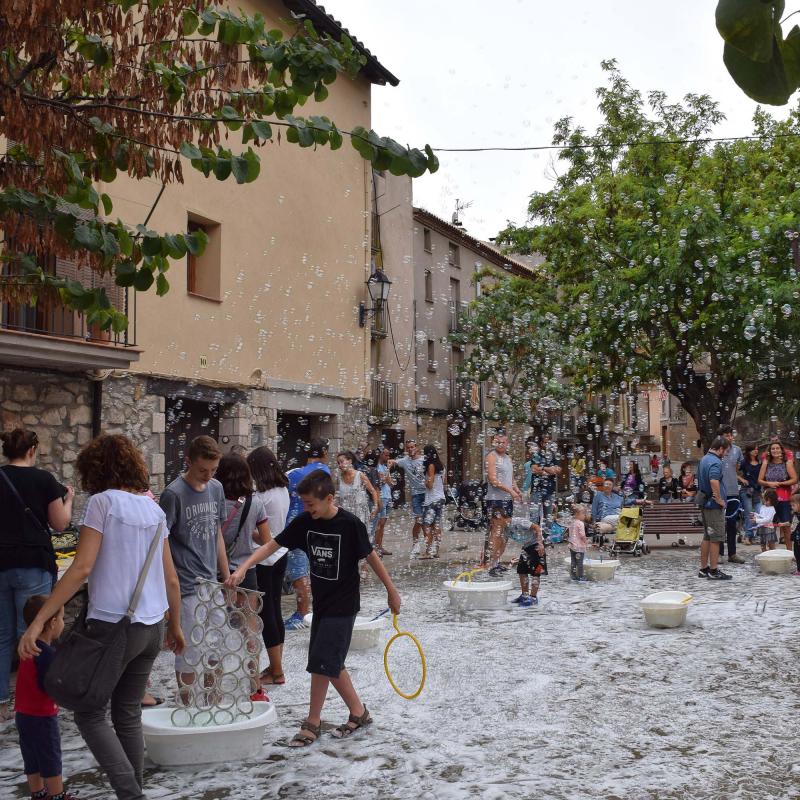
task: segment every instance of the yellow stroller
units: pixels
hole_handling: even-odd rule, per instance
[[[644,543],[644,534],[642,522],[642,509],[638,506],[622,508],[616,530],[615,538],[610,550],[611,555],[627,554],[637,556],[649,553],[650,547]]]

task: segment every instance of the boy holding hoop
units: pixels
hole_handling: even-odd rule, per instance
[[[322,710],[330,682],[343,699],[350,712],[348,720],[334,730],[333,737],[345,738],[372,722],[369,712],[358,696],[345,666],[356,616],[360,608],[360,589],[359,561],[364,558],[387,590],[389,608],[396,614],[400,612],[401,599],[384,565],[370,543],[365,525],[353,514],[337,507],[334,501],[335,487],[329,474],[318,470],[306,476],[296,488],[306,509],[271,541],[256,550],[246,562],[239,566],[225,583],[233,588],[241,582],[250,566],[265,559],[280,547],[296,548],[307,552],[311,566],[311,586],[314,610],[310,636],[307,670],[312,675],[309,713],[300,730],[289,743],[289,747],[307,747],[320,737]]]

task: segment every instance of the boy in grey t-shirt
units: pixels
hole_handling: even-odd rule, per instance
[[[175,668],[179,686],[191,683],[194,679],[194,673],[188,663],[193,663],[190,631],[195,622],[197,578],[216,581],[219,572],[224,581],[230,573],[221,526],[226,517],[225,499],[222,485],[213,478],[221,457],[221,452],[215,440],[207,436],[199,436],[191,442],[188,451],[188,467],[186,472],[167,486],[160,498],[160,504],[165,513],[170,533],[168,541],[181,588],[181,623],[188,646],[182,655],[175,655]]]

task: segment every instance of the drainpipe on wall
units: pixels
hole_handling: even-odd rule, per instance
[[[102,410],[103,380],[92,380],[91,406],[91,414],[92,436],[94,438],[100,435],[102,424]]]

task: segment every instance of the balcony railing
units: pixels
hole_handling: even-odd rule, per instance
[[[398,405],[398,384],[377,379],[372,379],[371,411],[371,423],[377,425],[385,425],[394,424],[399,420]]]
[[[456,333],[463,329],[463,325],[464,319],[469,315],[469,308],[468,303],[449,301],[449,333]]]
[[[91,288],[104,287],[113,307],[127,315],[129,322],[128,329],[120,333],[102,329],[94,325],[87,325],[84,315],[65,306],[52,298],[41,299],[34,306],[11,302],[0,302],[0,329],[25,333],[30,333],[107,344],[122,347],[134,347],[136,339],[135,291],[129,296],[128,289],[115,285],[112,276],[99,274],[87,267],[78,267],[73,263],[60,259],[47,259],[48,271],[58,276],[80,281],[85,286]],[[6,263],[0,273],[0,280],[5,280],[16,275],[14,264]]]

